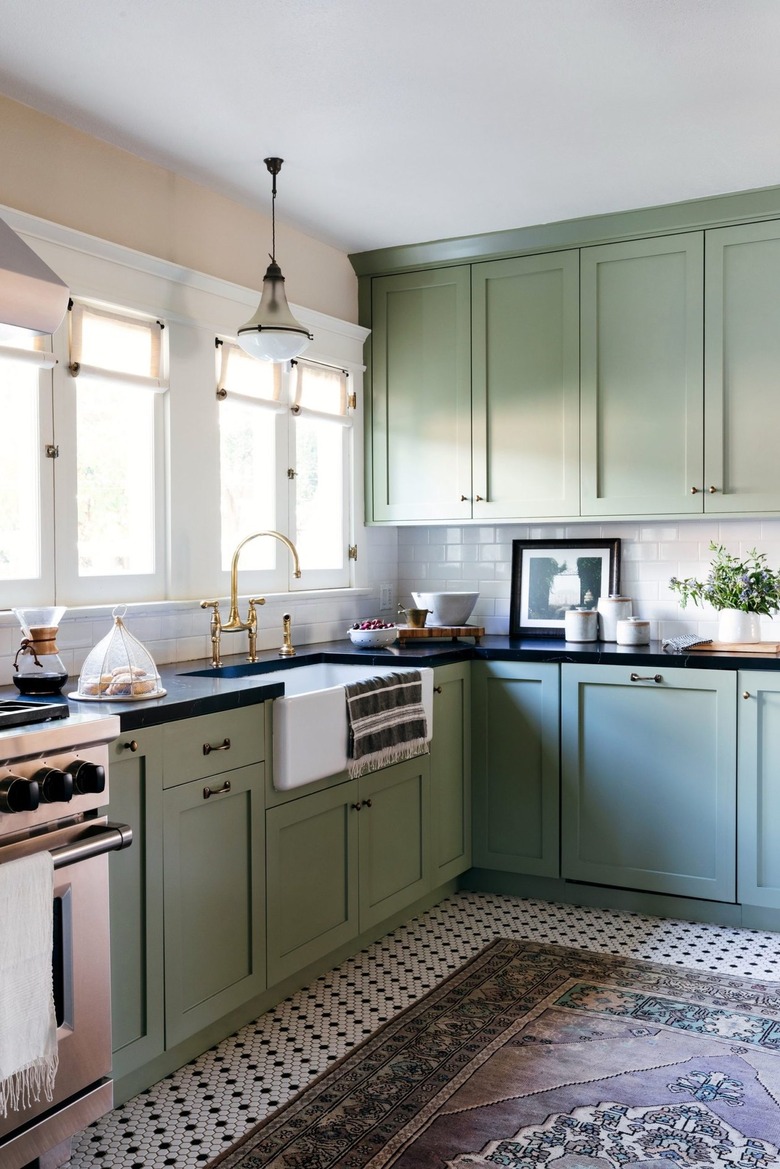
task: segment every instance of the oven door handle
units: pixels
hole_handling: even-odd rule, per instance
[[[85,834],[76,841],[51,850],[55,870],[111,851],[126,849],[132,844],[133,831],[131,826],[123,823],[108,823],[99,830]]]

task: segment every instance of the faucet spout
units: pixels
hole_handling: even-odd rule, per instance
[[[250,654],[249,661],[256,661],[257,617],[255,606],[265,604],[265,598],[251,598],[246,621],[241,620],[238,608],[238,566],[241,551],[248,542],[260,537],[271,537],[277,539],[287,547],[293,560],[295,578],[299,578],[301,574],[298,552],[291,540],[280,532],[273,530],[264,530],[249,535],[238,544],[233,554],[231,565],[230,596],[230,608],[227,621],[222,623],[221,630],[226,632],[245,630],[249,632]]]

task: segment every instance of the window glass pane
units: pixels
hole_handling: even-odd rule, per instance
[[[240,541],[253,532],[275,528],[276,501],[275,496],[276,458],[275,453],[276,415],[264,408],[229,398],[220,404],[221,546],[223,571],[229,569],[233,552]],[[274,569],[277,542],[269,540],[258,540],[250,543],[242,553],[241,568]]]
[[[222,358],[219,379],[219,386],[231,394],[238,394],[267,401],[278,400],[280,391],[280,365],[260,361],[247,355],[244,351],[226,341],[220,346]]]
[[[94,377],[77,382],[77,489],[79,574],[84,576],[147,573],[154,573],[154,417],[155,395],[147,392],[133,392],[121,385]]]
[[[3,421],[0,432],[0,580],[36,579],[41,573],[40,551],[41,534],[39,478],[40,474],[39,387],[39,371],[33,367],[6,361],[0,362],[0,415]],[[20,338],[14,338],[12,344],[27,348],[36,347]]]
[[[296,542],[303,569],[334,569],[343,566],[346,541],[343,525],[344,503],[344,446],[345,432],[343,427],[301,415],[295,421],[296,463]]]

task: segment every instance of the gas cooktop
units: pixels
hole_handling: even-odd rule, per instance
[[[68,717],[70,710],[66,701],[39,702],[10,700],[0,700],[0,730],[10,727]]]

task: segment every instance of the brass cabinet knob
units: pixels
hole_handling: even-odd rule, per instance
[[[750,699],[751,695],[749,691],[744,691],[742,695],[743,699]]]
[[[717,493],[718,489],[715,485],[710,485],[708,489],[708,494],[713,494]]]
[[[433,689],[434,693],[441,694],[442,692],[442,687],[441,685],[437,685],[433,687]]]
[[[479,494],[475,496],[475,501],[478,502],[483,501],[483,497]]]
[[[698,494],[700,490],[697,486],[692,486],[690,489],[690,493],[693,495]]]
[[[460,501],[463,502],[468,501],[468,497],[467,496],[462,494],[460,498]]]
[[[138,752],[138,745],[137,741],[133,739],[131,741],[123,743],[123,748],[128,749],[132,752]]]

